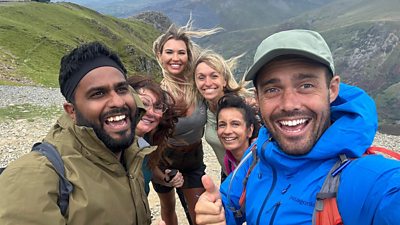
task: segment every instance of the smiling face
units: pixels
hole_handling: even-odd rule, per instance
[[[272,136],[278,143],[281,149],[286,153],[292,155],[300,155],[307,154],[312,148],[322,134],[330,125],[330,104],[337,96],[339,89],[339,76],[334,76],[330,82],[328,87],[325,73],[327,70],[324,66],[315,64],[303,59],[286,59],[272,62],[262,68],[256,77],[257,98],[261,114],[265,124]]]
[[[195,73],[195,80],[196,86],[200,93],[207,101],[216,103],[224,94],[224,88],[226,85],[226,81],[222,74],[218,72],[203,61],[196,66]]]
[[[128,148],[132,144],[134,137],[136,104],[132,95],[128,88],[128,85],[124,76],[119,70],[113,67],[100,67],[92,70],[82,78],[75,90],[74,103],[65,103],[64,108],[77,125],[93,128],[98,138],[112,151],[116,153]]]
[[[147,89],[143,88],[139,90],[138,89],[139,96],[141,99],[146,109],[146,112],[138,123],[136,129],[136,134],[141,137],[142,137],[147,133],[153,130],[158,126],[163,115],[163,107],[160,102],[160,98],[153,92]]]
[[[244,116],[244,112],[237,108],[225,108],[220,111],[218,115],[217,130],[217,134],[219,138],[225,149],[233,152],[234,153],[241,153],[242,156],[244,152],[249,146],[249,140],[252,135],[253,129],[252,125],[248,127],[245,120]]]
[[[169,73],[173,75],[181,75],[184,70],[186,69],[188,62],[188,58],[187,47],[184,41],[180,40],[170,39],[164,45],[161,53],[158,54],[159,61],[160,61],[163,68]]]

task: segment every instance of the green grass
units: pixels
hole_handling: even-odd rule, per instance
[[[393,123],[394,121],[398,121],[400,117],[400,110],[399,112],[398,107],[400,104],[400,95],[398,90],[400,90],[400,82],[394,84],[389,87],[376,97],[376,101],[377,105],[378,108],[382,109],[380,113],[383,115],[387,123]]]
[[[60,107],[53,106],[49,107],[42,107],[28,104],[24,104],[22,105],[16,105],[3,108],[0,108],[0,121],[10,120],[27,119],[30,121],[34,121],[36,117],[37,118],[48,118],[50,119],[60,115],[63,111],[64,110]]]
[[[20,86],[22,85],[18,82],[14,81],[3,80],[0,80],[0,85],[16,86]]]
[[[26,3],[6,4],[0,7],[0,52],[7,52],[17,66],[15,71],[10,72],[7,76],[18,77],[27,76],[36,84],[53,87],[58,85],[58,74],[60,58],[71,49],[82,43],[96,40],[104,43],[120,55],[125,65],[131,74],[140,72],[155,73],[160,72],[151,50],[153,41],[160,33],[149,25],[133,20],[119,19],[101,14],[83,7],[69,3],[57,3],[47,4],[32,2]],[[147,62],[147,67],[143,66],[143,61]],[[155,65],[149,69],[148,65]],[[145,67],[146,71],[142,71]]]

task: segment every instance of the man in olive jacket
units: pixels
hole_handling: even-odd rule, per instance
[[[60,89],[67,101],[63,106],[65,112],[43,140],[55,146],[60,153],[64,164],[67,179],[72,183],[74,189],[69,198],[69,205],[66,215],[63,216],[57,203],[59,195],[59,178],[48,158],[37,152],[30,152],[10,164],[0,177],[0,225],[12,224],[25,225],[43,224],[94,225],[108,224],[131,225],[151,224],[149,205],[144,190],[144,184],[143,175],[141,170],[144,153],[138,149],[134,131],[143,106],[136,94],[132,92],[126,80],[126,70],[117,55],[113,53],[105,46],[97,42],[80,45],[62,58],[59,79]]]

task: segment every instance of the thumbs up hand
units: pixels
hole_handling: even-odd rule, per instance
[[[195,207],[196,217],[196,223],[200,225],[206,224],[225,225],[226,223],[225,218],[225,214],[220,194],[219,189],[214,183],[209,176],[205,175],[202,177],[202,181],[205,191],[199,198],[197,202]]]

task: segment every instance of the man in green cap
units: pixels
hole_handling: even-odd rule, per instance
[[[108,224],[131,225],[151,224],[150,211],[144,188],[144,181],[142,173],[143,152],[139,150],[135,136],[135,128],[141,113],[144,109],[143,104],[127,83],[126,76],[126,70],[118,56],[101,43],[93,42],[76,47],[62,58],[59,79],[61,92],[67,101],[63,104],[65,113],[60,117],[44,139],[45,143],[50,144],[61,156],[66,179],[72,186],[67,190],[61,189],[61,184],[66,181],[62,174],[58,174],[58,166],[46,155],[33,151],[12,162],[0,176],[0,225],[14,224],[23,225],[44,224],[53,225],[97,225]],[[65,203],[63,191],[70,191]]]
[[[245,75],[245,80],[252,81],[256,89],[256,97],[265,126],[261,128],[254,148],[248,150],[237,169],[226,179],[219,191],[207,175],[202,178],[206,192],[201,195],[196,206],[196,220],[197,224],[269,224],[315,224],[319,225],[334,224],[356,225],[365,224],[399,224],[400,217],[400,162],[376,155],[362,156],[373,142],[377,127],[377,115],[374,101],[361,89],[340,83],[340,78],[335,73],[334,63],[330,49],[320,33],[308,30],[289,30],[276,33],[265,39],[257,48],[253,64]]]

